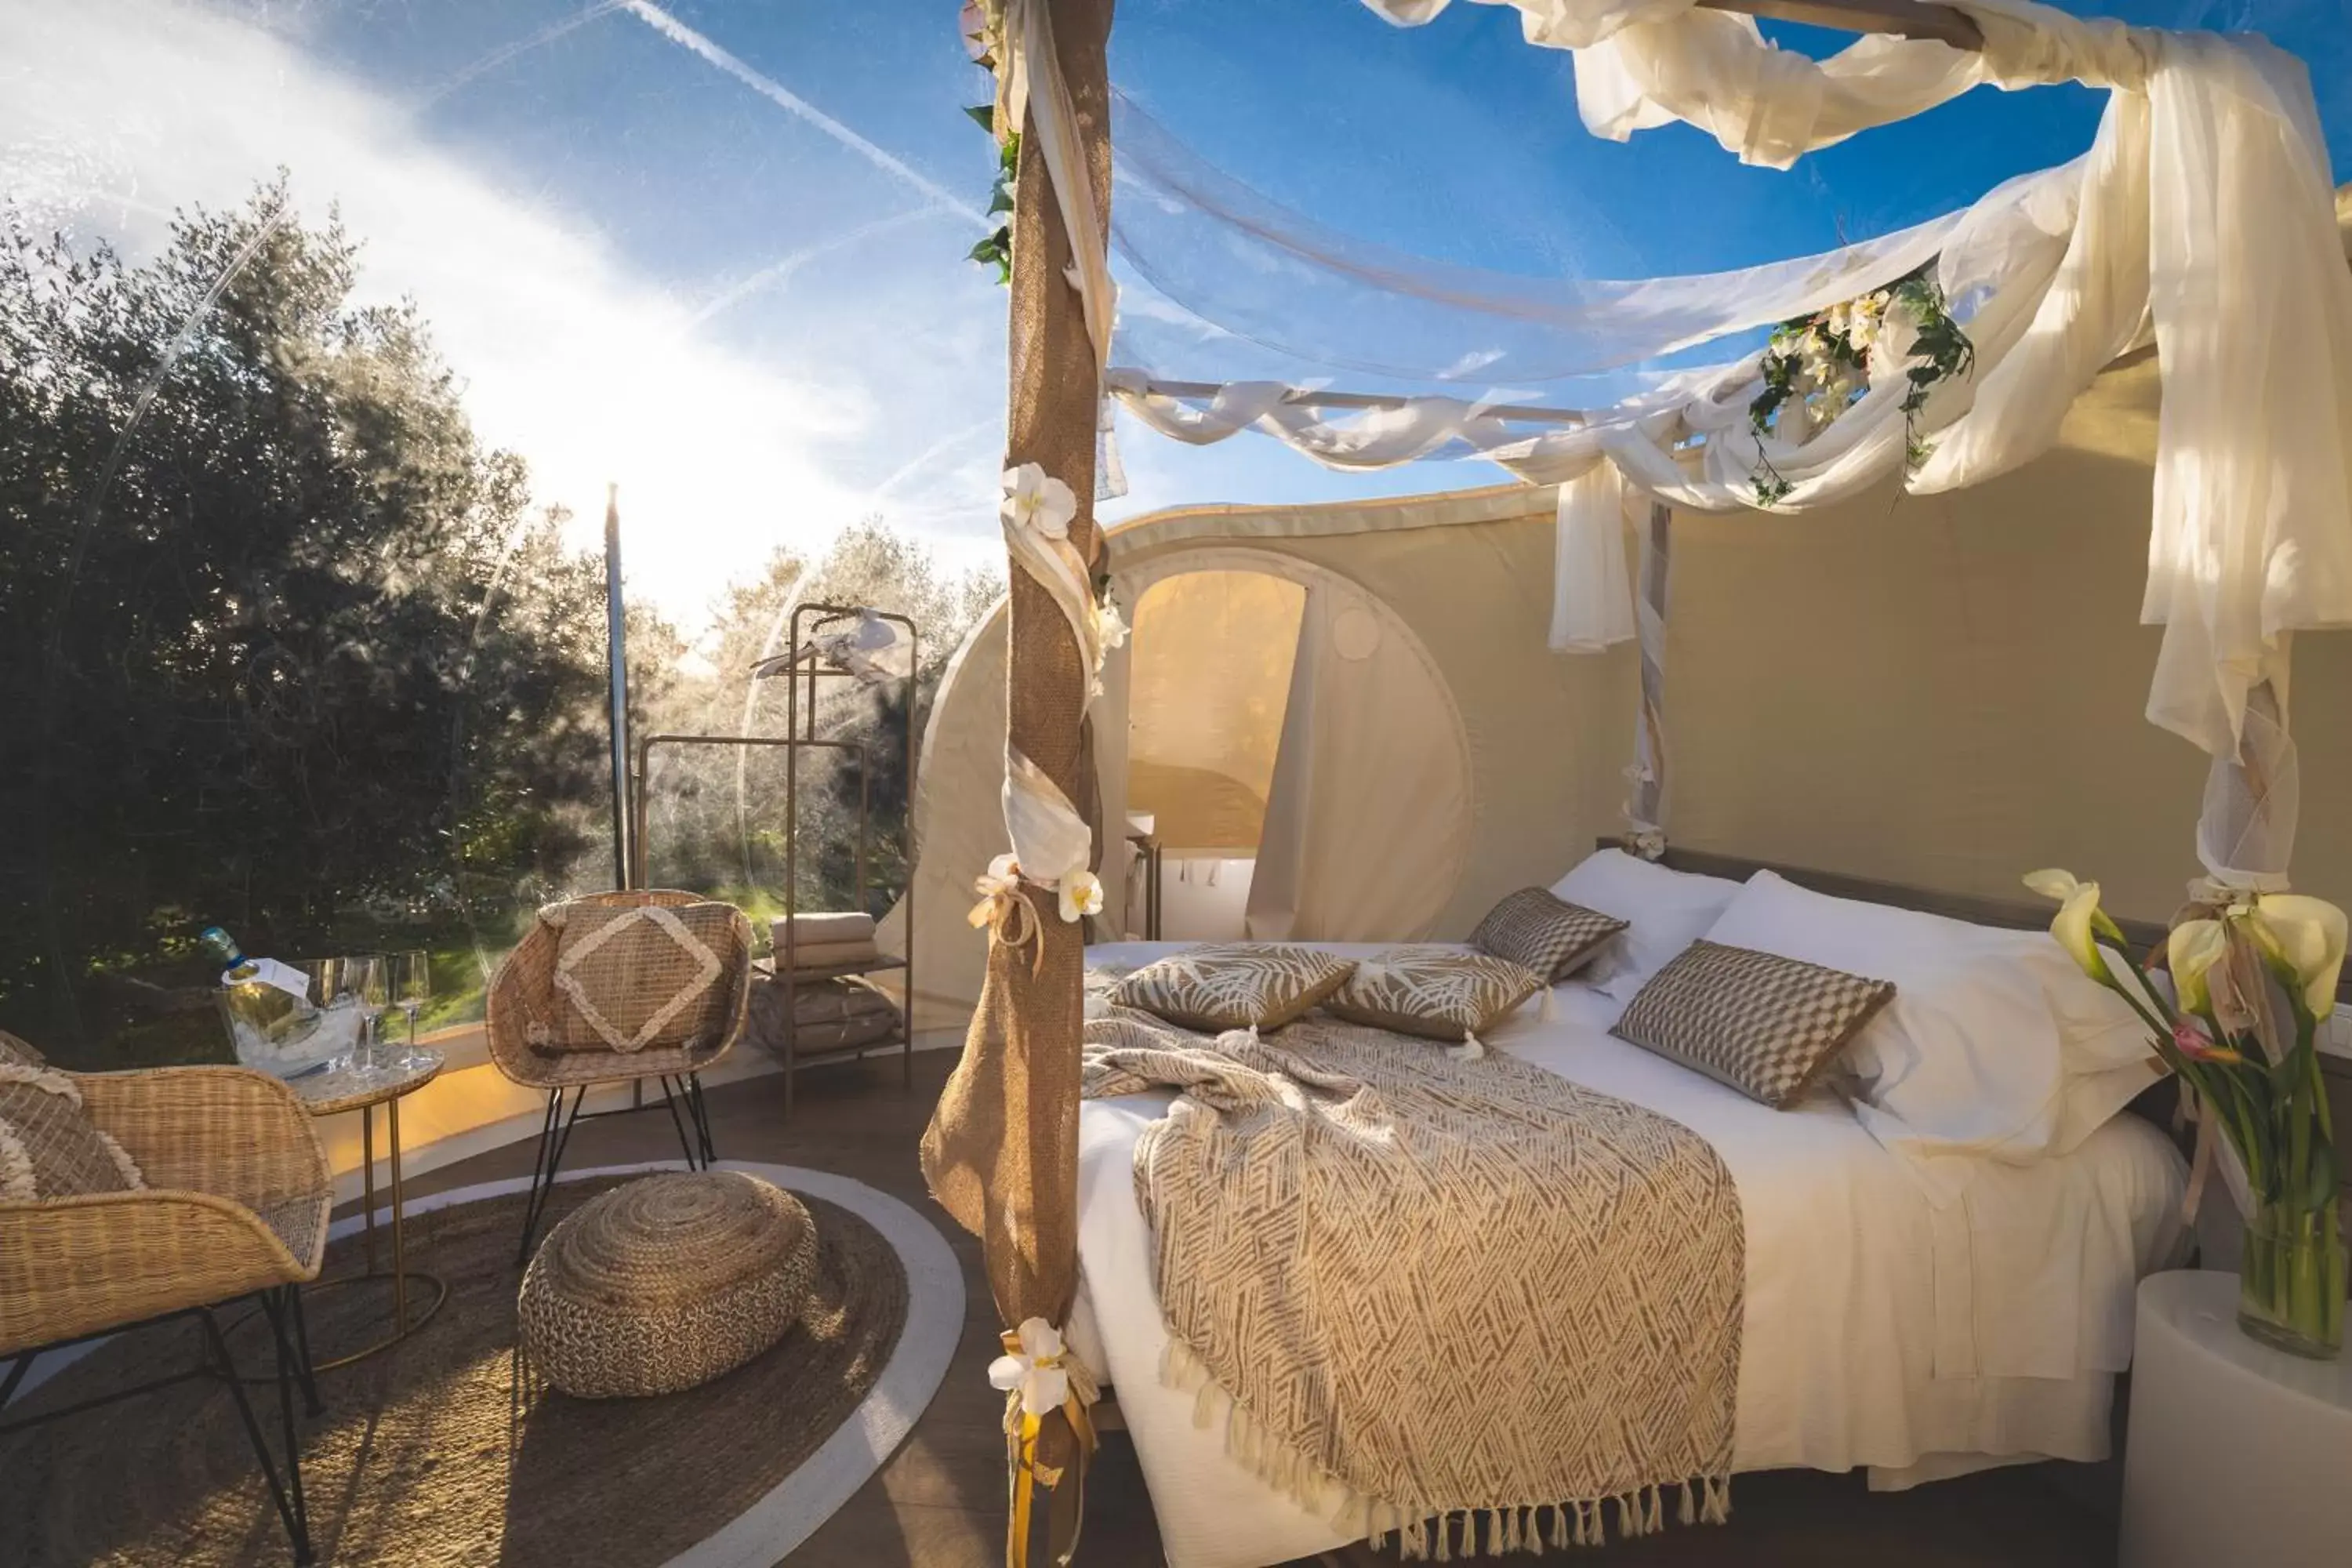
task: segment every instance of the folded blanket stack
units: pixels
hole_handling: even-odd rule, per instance
[[[872,1045],[893,1038],[898,1031],[898,1013],[891,998],[866,983],[849,977],[821,979],[787,984],[764,974],[756,978],[751,997],[747,1034],[780,1058],[785,1054],[784,1014],[789,1006],[792,1024],[792,1056],[800,1057]]]
[[[875,938],[876,925],[873,917],[861,911],[802,913],[776,919],[772,923],[772,950],[779,966],[783,965],[790,942],[791,966],[796,972],[871,963],[879,956]]]

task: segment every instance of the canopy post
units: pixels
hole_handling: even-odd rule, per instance
[[[1034,799],[1043,781],[1066,803],[1087,800],[1081,724],[1095,671],[1070,614],[1040,577],[1041,562],[1096,563],[1100,546],[1093,515],[1101,363],[1080,290],[1070,280],[1073,247],[1049,162],[1050,114],[1075,122],[1076,177],[1090,184],[1096,221],[1107,228],[1110,195],[1109,100],[1106,55],[1113,0],[1014,0],[1008,17],[1016,53],[1050,37],[1051,58],[1000,61],[999,69],[1026,74],[1012,234],[1006,470],[1034,465],[1075,500],[1064,552],[1023,537],[1027,522],[1009,517],[1008,772]],[[1076,1182],[1084,960],[1082,922],[1064,919],[1052,880],[1071,881],[1062,867],[1021,865],[1017,878],[988,889],[992,931],[983,990],[962,1051],[922,1142],[922,1164],[936,1199],[982,1241],[992,1296],[1008,1330],[1039,1320],[1053,1330],[1064,1325],[1076,1286]],[[1032,1481],[1054,1489],[1048,1531],[1058,1562],[1074,1547],[1089,1431],[1076,1394],[1069,1403],[1041,1416],[1013,1409],[1009,1560],[1024,1562]],[[1062,1346],[1023,1337],[1019,1354],[1058,1363]],[[1073,1389],[1092,1387],[1069,1365]]]
[[[1633,765],[1628,770],[1631,785],[1626,808],[1633,847],[1646,858],[1660,858],[1666,846],[1662,814],[1668,768],[1663,710],[1666,621],[1670,562],[1671,506],[1654,500],[1639,538],[1638,598],[1636,607],[1640,688]]]

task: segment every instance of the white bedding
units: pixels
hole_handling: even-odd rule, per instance
[[[2129,1114],[2108,1122],[2071,1154],[2024,1166],[1988,1163],[1961,1197],[1941,1212],[1834,1097],[1778,1112],[1605,1033],[1621,1005],[1573,983],[1555,988],[1550,1020],[1533,1005],[1486,1037],[1490,1047],[1679,1121],[1716,1147],[1738,1185],[1746,1224],[1747,1281],[1735,1438],[1736,1469],[1871,1468],[1873,1485],[1901,1486],[1979,1467],[1989,1458],[2097,1459],[2108,1454],[2111,1380],[2129,1363],[2134,1284],[2174,1250],[2185,1170],[2160,1131]],[[1079,1295],[1070,1325],[1073,1346],[1114,1386],[1150,1489],[1171,1568],[1252,1568],[1332,1548],[1344,1538],[1223,1456],[1221,1430],[1193,1426],[1193,1399],[1161,1386],[1157,1371],[1168,1338],[1152,1279],[1150,1239],[1133,1194],[1135,1140],[1171,1097],[1142,1095],[1085,1103],[1079,1131]],[[1171,944],[1128,943],[1089,950],[1089,963],[1134,966],[1171,950]],[[1345,956],[1378,947],[1328,944]]]

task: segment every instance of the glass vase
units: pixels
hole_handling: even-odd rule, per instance
[[[2315,1359],[2334,1359],[2342,1348],[2347,1290],[2347,1252],[2336,1199],[2316,1209],[2279,1204],[2259,1205],[2245,1223],[2238,1322],[2242,1331],[2256,1341],[2291,1353]]]

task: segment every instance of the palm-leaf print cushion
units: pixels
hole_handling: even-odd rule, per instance
[[[1149,1012],[1180,1027],[1209,1031],[1245,1028],[1274,1029],[1290,1023],[1327,999],[1348,977],[1355,964],[1305,946],[1267,943],[1207,944],[1156,962],[1118,981],[1108,994],[1116,1004]]]
[[[1465,952],[1441,947],[1398,947],[1360,962],[1326,1005],[1329,1012],[1349,1021],[1417,1036],[1455,1042],[1473,1040],[1547,984],[1545,979],[1524,965],[1483,952]]]

